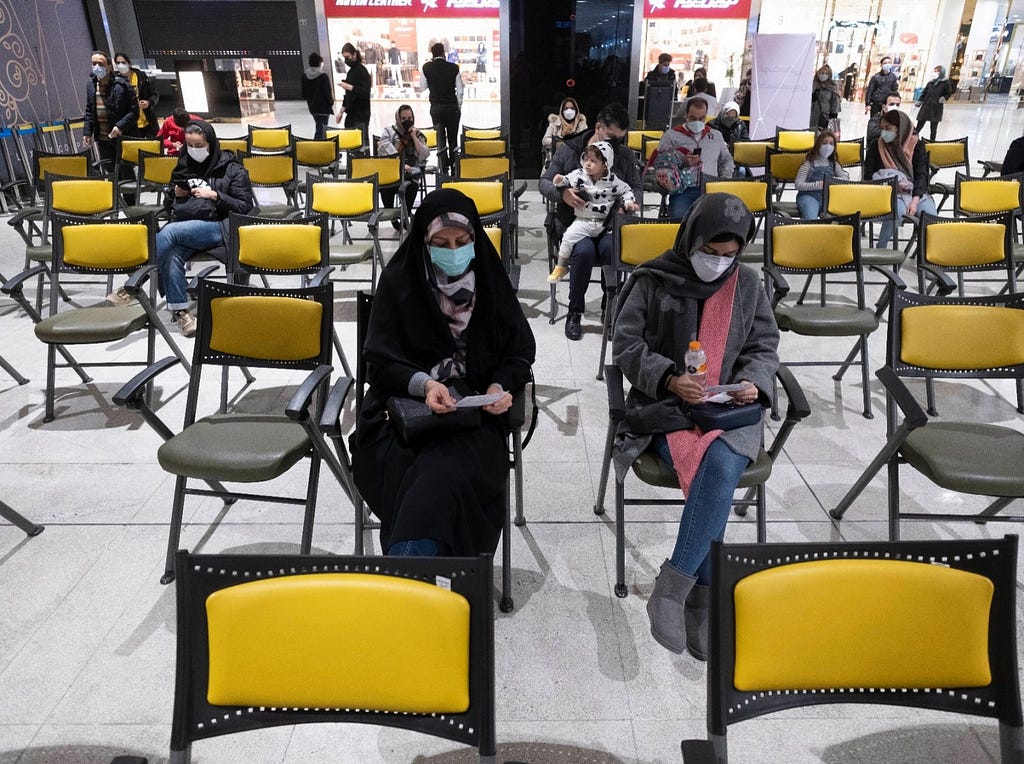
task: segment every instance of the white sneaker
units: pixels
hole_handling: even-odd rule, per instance
[[[107,303],[116,306],[129,306],[138,304],[138,299],[132,295],[123,287],[107,295],[105,299]]]
[[[180,310],[175,312],[173,317],[184,337],[190,338],[195,336],[197,328],[197,323],[195,317],[187,310]]]

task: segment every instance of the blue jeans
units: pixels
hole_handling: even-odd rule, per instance
[[[707,449],[694,478],[680,520],[675,547],[669,561],[671,565],[681,572],[696,577],[699,585],[707,586],[710,580],[710,546],[712,541],[723,538],[736,487],[750,460],[746,457],[736,453],[720,438],[716,438]],[[659,434],[654,436],[652,444],[657,454],[671,466],[672,462],[666,436]]]
[[[409,540],[392,544],[387,551],[387,556],[412,557],[443,556],[444,552],[440,543],[432,539],[421,539]]]
[[[569,300],[568,311],[575,313],[583,313],[585,309],[586,293],[591,279],[592,271],[595,266],[611,263],[612,245],[612,236],[607,232],[596,238],[585,238],[576,243],[570,256],[569,291]]]
[[[880,248],[886,248],[893,234],[893,224],[887,220],[881,224],[876,246]],[[933,215],[937,215],[936,205],[930,196],[925,196],[920,199],[917,208],[918,212],[925,212]],[[897,196],[897,220],[901,220],[903,216],[907,211],[907,205],[901,196]]]
[[[696,201],[700,194],[700,187],[693,186],[678,194],[673,194],[668,197],[668,213],[671,218],[677,219],[682,217]]]
[[[170,222],[156,234],[157,260],[160,288],[166,296],[168,310],[173,311],[187,309],[189,305],[187,291],[186,264],[191,258],[200,253],[224,244],[221,224],[217,221],[195,220]]]
[[[821,192],[798,192],[796,202],[800,212],[801,219],[806,220],[813,220],[818,218],[821,205]]]
[[[312,116],[314,120],[315,127],[314,140],[326,140],[326,131],[331,115],[332,114],[313,114]]]

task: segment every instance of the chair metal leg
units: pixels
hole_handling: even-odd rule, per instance
[[[549,287],[550,294],[549,303],[549,324],[555,324],[557,315],[557,285],[552,283]]]
[[[757,526],[757,543],[761,544],[766,543],[766,491],[765,484],[763,483],[756,487],[755,492],[756,496]]]
[[[522,527],[526,525],[526,521],[524,513],[524,504],[523,467],[522,434],[519,430],[512,433],[513,447],[515,491],[516,510],[514,524],[518,527]]]
[[[504,497],[504,522],[502,534],[502,592],[499,604],[499,610],[504,613],[510,612],[514,606],[511,594],[511,489],[510,479],[507,475],[505,482]]]
[[[0,354],[0,368],[4,369],[19,385],[24,385],[30,381],[23,376]]]
[[[830,510],[829,514],[833,519],[842,520],[847,509],[871,481],[883,465],[887,464],[897,453],[911,428],[905,422],[898,429],[847,492],[834,509]]]
[[[627,597],[628,591],[625,582],[625,569],[624,506],[624,489],[622,481],[616,479],[615,484],[616,518],[616,582],[614,590],[617,597],[622,598]]]
[[[300,554],[305,555],[310,554],[312,537],[316,506],[317,491],[321,459],[318,451],[314,450],[312,455],[308,481],[300,550]]]
[[[900,532],[899,525],[899,503],[900,499],[899,492],[899,464],[897,459],[891,459],[888,464],[887,472],[888,474],[888,501],[889,539],[893,542],[899,541]]]
[[[999,725],[1000,757],[1000,761],[1004,764],[1018,763],[1024,760],[1024,727],[1016,727],[1000,720]]]
[[[604,370],[607,353],[607,348],[615,310],[616,290],[612,289],[605,290],[606,300],[606,307],[604,311],[604,315],[601,347],[598,370],[596,377],[598,381],[603,381],[604,377]]]
[[[336,329],[334,329],[332,333],[334,346],[337,356],[341,363],[346,376],[353,377],[351,369]]]
[[[44,526],[38,525],[30,521],[4,502],[0,500],[0,517],[18,527],[30,537],[37,536],[44,530]]]
[[[615,429],[614,423],[610,422],[606,437],[606,441],[602,464],[597,497],[593,510],[595,514],[600,515],[604,514],[604,502],[610,470],[612,449],[614,445]]]
[[[176,476],[175,489],[169,533],[164,575],[160,578],[160,583],[165,585],[175,581],[174,557],[179,544],[185,495],[185,487],[187,478],[183,476]]]

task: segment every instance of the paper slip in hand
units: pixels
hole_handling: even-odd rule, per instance
[[[705,393],[710,396],[719,393],[726,393],[737,392],[746,388],[746,383],[738,383],[734,384],[709,386],[705,388]]]
[[[501,399],[506,393],[496,393],[494,394],[488,394],[467,396],[456,401],[456,408],[466,408],[481,407],[489,405]]]

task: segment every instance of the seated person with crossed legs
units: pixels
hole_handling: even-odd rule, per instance
[[[663,562],[647,607],[653,638],[667,649],[680,654],[685,649],[698,660],[706,660],[711,541],[723,538],[735,489],[746,467],[758,454],[762,437],[762,421],[726,430],[701,431],[691,418],[689,407],[705,400],[705,385],[740,384],[729,396],[739,405],[769,406],[773,395],[779,333],[772,309],[758,273],[737,260],[755,234],[754,219],[742,200],[730,194],[714,193],[701,197],[691,209],[672,249],[636,268],[621,291],[613,341],[613,360],[632,385],[613,454],[615,469],[622,474],[649,447],[674,468],[686,497],[673,554]],[[693,339],[698,339],[707,355],[706,381],[685,373],[685,353]]]

